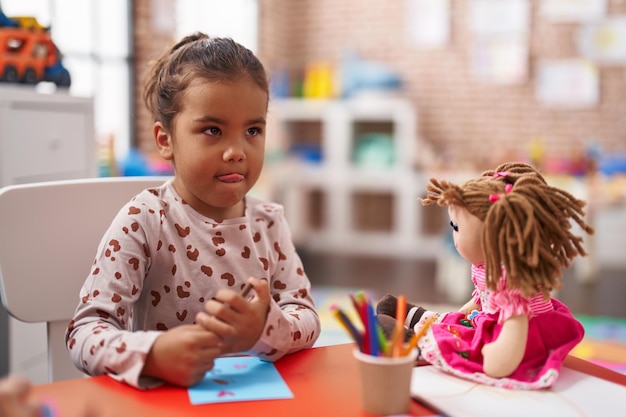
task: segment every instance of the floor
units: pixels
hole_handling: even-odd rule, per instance
[[[415,303],[432,304],[460,305],[470,297],[471,289],[468,284],[469,276],[464,275],[458,276],[458,283],[451,284],[455,288],[460,288],[467,296],[450,298],[436,280],[437,265],[435,261],[424,260],[393,259],[370,257],[361,257],[319,254],[300,249],[299,252],[313,287],[320,286],[355,288],[369,291],[373,296],[380,297],[386,293],[405,294],[409,300]],[[564,272],[563,287],[555,296],[566,304],[574,314],[620,318],[626,318],[626,269],[600,269],[595,279],[585,283],[578,279],[573,269],[569,269]]]

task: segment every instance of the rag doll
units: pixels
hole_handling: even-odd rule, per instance
[[[523,163],[506,163],[460,185],[431,178],[422,205],[437,204],[448,209],[455,246],[462,257],[471,264],[471,278],[475,287],[471,298],[458,312],[438,313],[413,305],[408,305],[404,324],[409,332],[418,332],[430,316],[435,315],[436,319],[419,342],[422,359],[445,372],[484,384],[514,389],[539,389],[552,386],[558,377],[563,362],[567,355],[583,338],[584,329],[563,303],[551,297],[552,290],[560,288],[562,273],[574,257],[587,255],[582,246],[582,238],[572,233],[573,222],[587,233],[592,235],[593,229],[583,220],[585,203],[563,190],[549,185],[541,174],[531,166]],[[396,298],[388,294],[377,302],[377,314],[381,325],[388,334],[395,323]]]

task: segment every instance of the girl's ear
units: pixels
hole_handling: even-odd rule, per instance
[[[166,160],[173,160],[173,154],[171,136],[164,127],[161,122],[156,122],[153,126],[153,133],[155,140],[156,145],[160,155]]]

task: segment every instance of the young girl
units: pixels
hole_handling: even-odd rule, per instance
[[[551,386],[555,381],[565,357],[582,339],[584,330],[565,305],[550,296],[551,290],[559,288],[563,268],[569,266],[571,259],[578,255],[585,255],[581,238],[572,234],[570,219],[588,233],[594,232],[583,220],[585,203],[562,190],[548,185],[543,177],[529,165],[518,163],[507,163],[459,186],[446,181],[430,180],[427,197],[421,201],[425,206],[434,203],[448,208],[455,246],[462,257],[471,263],[472,278],[475,288],[471,300],[458,311],[439,315],[416,306],[410,305],[405,323],[413,332],[419,330],[430,316],[438,316],[419,344],[423,359],[446,372],[485,384],[518,389],[537,389]],[[382,324],[388,328],[395,313],[396,299],[388,294],[376,305]]]
[[[81,299],[66,334],[67,346],[77,367],[90,375],[107,374],[136,387],[147,388],[166,382],[182,386],[197,384],[213,366],[215,358],[225,354],[246,353],[271,361],[313,345],[320,333],[320,323],[310,292],[310,284],[294,247],[281,206],[246,196],[260,176],[264,159],[266,117],[269,95],[266,74],[262,64],[250,51],[229,39],[213,38],[197,33],[183,39],[164,54],[154,65],[144,93],[145,101],[154,118],[153,133],[160,155],[174,165],[176,175],[159,188],[144,190],[120,210],[102,239],[89,275],[80,292]],[[252,285],[254,297],[243,297],[240,292],[248,282]]]

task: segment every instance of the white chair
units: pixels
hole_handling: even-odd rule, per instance
[[[65,331],[79,301],[80,287],[88,275],[100,240],[115,215],[130,198],[145,188],[162,185],[169,177],[111,177],[56,181],[7,186],[0,189],[0,293],[3,304],[11,316],[22,322],[45,322],[47,330],[48,374],[50,382],[83,376],[72,363],[65,345]]]

